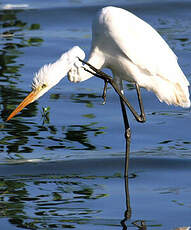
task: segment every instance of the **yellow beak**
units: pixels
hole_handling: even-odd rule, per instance
[[[39,94],[40,91],[37,89],[36,89],[34,90],[30,93],[29,94],[19,105],[9,116],[6,121],[8,121],[12,118],[18,113],[25,107],[29,104],[36,100],[37,98],[38,100]]]

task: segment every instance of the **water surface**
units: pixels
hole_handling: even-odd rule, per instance
[[[67,77],[36,102],[30,105],[9,123],[4,122],[8,115],[30,91],[33,74],[44,64],[55,61],[61,54],[75,45],[79,45],[88,55],[91,42],[91,21],[97,10],[108,4],[107,1],[49,1],[44,2],[34,1],[20,1],[9,2],[2,0],[0,6],[1,27],[0,50],[0,95],[1,105],[0,138],[1,216],[1,221],[5,229],[18,229],[22,228],[41,229],[65,228],[88,229],[125,229],[122,222],[126,208],[125,189],[123,176],[124,146],[124,132],[118,96],[111,88],[108,90],[107,103],[103,106],[101,96],[103,87],[103,83],[100,79],[94,78],[78,84],[68,82]],[[130,113],[129,117],[132,133],[129,188],[132,213],[129,221],[124,221],[129,229],[138,229],[131,222],[138,220],[144,220],[148,229],[172,229],[176,227],[191,225],[190,216],[191,209],[190,192],[191,187],[190,178],[190,150],[191,146],[190,129],[190,110],[171,106],[159,102],[153,93],[142,90],[147,122],[141,125],[135,121]],[[189,81],[191,80],[190,68],[191,52],[191,13],[191,3],[187,1],[153,1],[113,1],[109,3],[127,9],[149,22],[163,36],[179,58],[179,62]],[[127,90],[126,94],[130,101],[137,107],[136,91],[129,84],[125,83]],[[43,116],[43,107],[50,107],[47,121]]]

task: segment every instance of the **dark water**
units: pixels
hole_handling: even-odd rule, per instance
[[[2,0],[0,4],[1,31],[0,36],[0,98],[1,102],[0,141],[0,208],[1,226],[5,229],[60,229],[64,228],[93,229],[139,229],[131,222],[144,219],[147,229],[174,229],[178,227],[191,225],[191,201],[190,197],[191,185],[191,163],[190,110],[175,107],[160,103],[152,93],[142,90],[147,120],[146,124],[138,124],[129,113],[130,124],[132,131],[129,188],[131,211],[131,218],[125,222],[124,215],[126,210],[125,183],[123,176],[124,160],[124,141],[122,119],[117,95],[110,89],[107,96],[107,103],[103,106],[101,97],[103,85],[101,80],[94,78],[78,84],[71,84],[66,78],[38,101],[30,105],[9,123],[4,122],[8,115],[27,94],[30,90],[33,73],[46,63],[53,62],[64,52],[75,45],[79,45],[88,54],[91,41],[91,21],[97,10],[108,4],[107,1],[45,1],[14,1],[15,7],[8,5],[8,1]],[[110,1],[110,4],[125,8],[139,16],[154,26],[169,44],[179,58],[179,62],[189,81],[191,81],[190,65],[191,55],[191,1]],[[136,106],[136,91],[127,83],[127,97]],[[46,120],[43,114],[43,107],[50,107]]]

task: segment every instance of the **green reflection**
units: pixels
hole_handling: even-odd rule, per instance
[[[41,38],[31,37],[27,39],[25,37],[25,33],[27,36],[27,31],[33,29],[39,29],[41,25],[35,24],[29,25],[25,22],[17,18],[17,14],[21,11],[8,10],[0,11],[0,27],[2,28],[1,37],[0,60],[0,82],[2,82],[0,89],[1,103],[3,108],[1,112],[1,116],[2,116],[4,120],[13,108],[17,104],[23,99],[26,94],[23,90],[18,88],[19,79],[20,75],[19,70],[23,67],[24,63],[17,63],[17,58],[22,55],[24,50],[23,48],[35,45],[35,46],[40,44],[44,41]],[[33,116],[35,111],[35,104],[33,104],[31,108],[24,110],[22,116]],[[2,83],[6,83],[6,87],[4,84]]]
[[[1,109],[2,125],[0,125],[0,152],[2,157],[10,159],[27,158],[33,157],[34,152],[39,150],[40,152],[45,151],[46,155],[49,151],[66,149],[71,150],[93,150],[97,149],[96,144],[91,142],[91,137],[99,136],[100,134],[104,134],[105,127],[101,127],[95,122],[87,122],[82,125],[71,125],[64,127],[59,127],[51,124],[50,117],[51,110],[49,111],[48,107],[43,110],[42,115],[36,122],[24,120],[23,117],[27,117],[34,118],[37,114],[37,102],[35,102],[26,107],[19,115],[8,123],[3,122],[13,110],[25,97],[28,92],[24,91],[20,86],[21,68],[26,64],[18,61],[20,56],[25,56],[25,48],[42,45],[43,40],[41,37],[37,37],[35,31],[41,29],[41,25],[31,22],[30,24],[19,18],[19,13],[23,10],[6,10],[4,11],[0,11],[0,26],[2,27],[0,40],[1,44],[0,51],[0,91]],[[87,107],[93,107],[93,100],[100,96],[93,93],[81,93],[71,95],[71,100],[77,103],[85,103]],[[95,115],[92,113],[87,113],[82,116],[88,119],[95,119]],[[51,94],[51,99],[55,100],[60,99],[60,94]],[[64,157],[65,152],[61,152]],[[35,36],[33,36],[33,31],[35,32]],[[101,149],[105,149],[104,145]],[[38,157],[42,157],[40,154]]]
[[[72,94],[71,99],[72,100],[76,103],[85,103],[86,105],[86,107],[91,108],[93,107],[92,99],[100,98],[100,96],[98,96],[94,93],[79,93],[77,94]]]
[[[6,178],[0,178],[0,218],[8,218],[9,223],[17,227],[27,229],[47,229],[69,227],[75,227],[79,224],[85,224],[92,220],[100,210],[96,208],[88,208],[88,204],[89,200],[102,199],[107,196],[102,185],[97,183],[96,176],[87,179],[77,176],[69,177],[62,175],[55,175],[53,176],[42,176],[38,177],[32,176],[24,176],[10,179]]]
[[[12,111],[19,102],[26,96],[26,92],[19,88],[19,84],[20,70],[24,65],[24,63],[18,63],[17,60],[18,57],[24,54],[24,48],[31,46],[35,46],[39,45],[43,42],[42,38],[33,37],[25,38],[28,30],[36,30],[40,29],[40,24],[32,24],[30,25],[25,22],[20,20],[17,15],[17,14],[22,11],[18,10],[17,11],[11,10],[7,10],[3,11],[0,11],[0,27],[2,28],[1,33],[0,63],[0,81],[2,84],[0,85],[1,109],[1,118],[6,119],[8,114]],[[20,153],[29,153],[33,151],[32,147],[26,146],[28,141],[31,136],[35,136],[38,134],[30,130],[30,126],[27,124],[22,122],[13,120],[12,122],[5,124],[2,130],[4,134],[0,136],[0,144],[5,147],[0,150],[9,153],[15,153],[18,158]],[[29,107],[22,111],[21,117],[33,117],[36,113],[36,103],[32,103]]]
[[[84,114],[83,117],[86,117],[91,119],[96,117],[95,116],[95,115],[91,113],[89,114]]]
[[[63,127],[62,126],[62,130],[58,130],[55,126],[51,125],[50,125],[46,127],[42,126],[38,126],[39,131],[48,133],[47,134],[44,138],[42,137],[34,137],[38,140],[40,140],[40,147],[44,147],[47,150],[63,149],[78,150],[95,150],[97,145],[93,145],[90,141],[91,133],[94,137],[104,133],[104,131],[105,127],[99,127],[98,128],[97,123],[91,122],[93,123],[89,123],[86,125],[74,125]],[[45,145],[43,144],[47,139],[51,141],[50,143],[52,144],[48,145],[47,146],[47,141]],[[53,134],[52,135],[48,135],[49,134]]]
[[[89,143],[88,133],[93,133],[95,137],[96,136],[105,132],[103,131],[99,131],[104,129],[104,127],[94,127],[96,123],[89,123],[91,124],[83,125],[74,125],[68,126],[65,132],[65,140],[71,141],[73,142],[77,142],[83,146],[85,146],[82,148],[77,146],[72,148],[74,150],[95,150],[96,148],[96,146],[92,144]]]
[[[21,52],[21,48],[23,48],[31,46],[39,46],[43,41],[43,39],[39,37],[31,37],[27,39],[25,37],[25,33],[27,36],[27,31],[30,30],[39,30],[41,25],[37,24],[33,24],[29,25],[25,22],[24,22],[17,18],[17,13],[21,12],[19,11],[10,10],[6,10],[4,11],[0,11],[0,27],[2,28],[1,37],[0,61],[0,81],[4,81],[8,82],[12,85],[17,83],[15,80],[20,76],[19,72],[20,68],[25,64],[18,64],[16,60],[19,56],[23,54],[23,49]]]

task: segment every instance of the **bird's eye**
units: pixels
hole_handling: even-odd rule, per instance
[[[44,84],[40,87],[42,87],[42,89],[48,86],[45,84]]]

